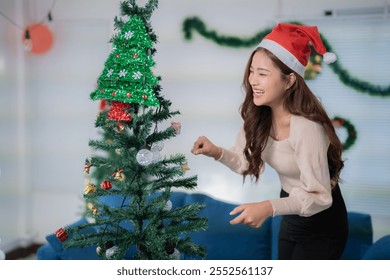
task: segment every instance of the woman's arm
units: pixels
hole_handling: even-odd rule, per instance
[[[235,143],[233,147],[227,149],[217,146],[204,136],[199,137],[193,146],[191,152],[196,155],[202,154],[211,157],[225,165],[235,172],[241,174],[247,169],[248,165],[243,153],[243,150],[246,144],[244,131],[242,126],[237,135]]]

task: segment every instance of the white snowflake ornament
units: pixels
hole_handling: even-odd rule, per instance
[[[133,32],[132,31],[128,31],[125,33],[125,37],[128,41],[128,39],[132,38],[133,34]]]
[[[113,69],[109,69],[109,71],[107,73],[107,77],[109,77],[113,74],[114,70]]]
[[[128,72],[124,69],[120,71],[119,74],[120,77],[125,77],[127,73]]]
[[[132,76],[134,79],[140,79],[142,77],[142,73],[139,71],[135,72],[134,72]]]

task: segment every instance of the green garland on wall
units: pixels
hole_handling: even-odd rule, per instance
[[[213,41],[217,44],[222,46],[240,48],[247,48],[256,46],[260,42],[261,38],[265,37],[273,29],[269,28],[260,31],[253,36],[248,38],[240,38],[232,36],[219,35],[216,31],[212,30],[208,30],[203,21],[197,17],[192,18],[188,18],[184,20],[183,24],[183,28],[184,36],[186,40],[191,40],[193,36],[193,32],[196,31],[205,38]]]
[[[347,133],[348,134],[346,139],[343,144],[343,151],[349,150],[348,149],[352,146],[353,146],[356,141],[357,137],[357,132],[353,124],[349,121],[348,120],[338,116],[335,116],[332,120],[333,125],[336,129],[341,128],[342,128],[346,129]]]
[[[195,31],[207,39],[214,41],[217,44],[222,46],[238,48],[245,48],[254,47],[273,29],[267,28],[258,32],[251,37],[245,38],[241,38],[234,36],[221,35],[217,31],[208,29],[203,21],[197,17],[184,19],[183,26],[184,38],[187,40],[191,40]],[[372,96],[389,97],[390,95],[390,85],[384,87],[370,83],[370,82],[361,80],[351,75],[338,61],[328,65],[338,77],[343,84],[359,92],[368,94]],[[331,46],[324,36],[320,34],[322,41],[329,52],[334,52]],[[291,22],[297,24],[302,24],[298,22]]]

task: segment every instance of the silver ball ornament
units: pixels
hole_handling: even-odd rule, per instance
[[[103,249],[99,246],[96,248],[96,252],[98,256],[99,254],[99,256],[103,253]]]
[[[117,252],[118,248],[117,246],[114,246],[106,250],[106,256],[108,259],[112,258],[113,255]]]
[[[171,210],[173,206],[171,201],[169,200],[168,200],[164,208],[164,210],[169,211]]]
[[[162,151],[164,147],[164,143],[161,141],[157,142],[156,142],[152,144],[151,149],[152,152],[156,152],[154,151],[158,152]]]
[[[180,251],[175,248],[173,253],[170,255],[170,259],[173,260],[180,260]]]
[[[137,161],[140,165],[145,166],[150,165],[153,161],[153,154],[150,150],[146,149],[142,149],[137,153],[136,158]]]

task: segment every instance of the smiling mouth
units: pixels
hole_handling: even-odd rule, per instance
[[[254,88],[253,93],[255,96],[260,96],[264,95],[265,91],[263,90],[256,90],[258,89],[255,90]]]

